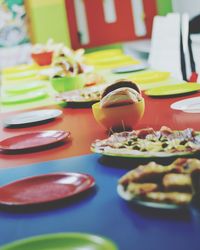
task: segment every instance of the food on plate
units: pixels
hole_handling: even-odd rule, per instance
[[[89,87],[77,90],[69,91],[60,94],[55,98],[59,101],[72,102],[76,103],[81,102],[96,102],[100,100],[102,92],[105,87],[104,85],[98,85],[100,86]]]
[[[123,191],[122,198],[124,193],[126,197],[128,194],[129,200],[134,199],[140,199],[144,201],[148,201],[162,203],[168,203],[172,204],[183,205],[188,204],[191,200],[196,191],[194,187],[193,179],[194,175],[199,176],[200,170],[200,160],[194,159],[179,158],[169,165],[167,166],[160,165],[154,162],[151,162],[145,165],[140,165],[135,169],[130,171],[120,178],[118,182],[118,186],[120,186]],[[187,163],[187,174],[184,167],[179,168],[181,161],[185,167]]]
[[[144,113],[144,100],[142,97],[139,87],[134,83],[128,80],[122,79],[110,85],[103,91],[101,101],[97,103],[92,106],[94,116],[97,122],[107,129],[113,131],[123,131],[132,129],[135,124],[141,119]]]
[[[138,86],[134,83],[130,81],[122,79],[123,80],[119,80],[115,83],[107,87],[102,94],[102,98],[100,102],[100,106],[103,108],[109,107],[113,107],[125,105],[132,104],[136,103],[142,100],[142,98],[140,90]]]
[[[184,173],[184,174],[200,172],[200,163],[198,159],[192,159],[178,158],[175,162],[174,160],[174,165],[176,169],[176,172],[180,173]]]
[[[51,53],[51,62],[49,63],[53,69],[51,73],[51,77],[52,77],[76,76],[75,75],[90,71],[90,73],[93,69],[94,68],[90,66],[86,66],[83,61],[84,60],[83,56],[86,50],[82,49],[74,50],[65,46],[63,43],[54,43],[52,39],[49,39],[46,44],[35,44],[32,48],[32,55],[33,59],[37,59],[38,55],[42,55],[42,58],[47,57],[47,53]]]
[[[138,130],[134,130],[130,132],[124,132],[116,133],[112,134],[109,138],[102,140],[96,140],[92,145],[92,150],[99,153],[115,155],[122,156],[141,156],[145,157],[156,156],[164,156],[181,155],[194,153],[200,151],[200,133],[190,128],[180,131],[174,131],[167,127],[164,126],[158,131],[153,130],[155,129],[149,128]],[[185,171],[187,172],[187,168]]]
[[[138,195],[144,195],[149,193],[150,192],[156,191],[158,189],[158,185],[155,183],[130,183],[127,187],[127,191],[131,193],[131,194]]]
[[[126,174],[120,179],[120,183],[124,185],[126,185],[129,181],[137,183],[138,182],[148,182],[159,181],[166,173],[170,173],[172,168],[172,166],[168,166],[164,168],[163,166],[158,164],[154,162],[151,162],[147,165],[142,165],[135,169],[131,171]]]
[[[111,84],[105,88],[102,94],[102,98],[106,96],[108,94],[113,91],[121,88],[125,88],[125,87],[127,88],[134,89],[139,93],[141,94],[140,87],[139,89],[138,85],[131,81],[126,79],[120,79],[118,80],[112,84]]]
[[[84,72],[84,69],[82,61],[83,59],[82,57],[84,53],[84,49],[80,49],[76,51],[75,51],[64,46],[62,47],[60,47],[54,54],[53,61],[52,63],[54,67],[58,67],[59,69],[59,70],[56,74],[56,76],[64,77],[65,76],[70,76],[80,74]]]
[[[146,197],[149,201],[165,203],[170,203],[180,205],[184,205],[188,204],[191,200],[192,199],[192,195],[189,193],[171,192],[163,193],[165,192],[150,192],[152,193],[148,193]]]
[[[83,91],[80,95],[82,99],[83,97],[83,100],[90,101],[96,100],[95,101],[100,99],[101,94],[100,91],[99,92],[98,90],[93,92],[87,91]]]
[[[84,61],[83,54],[84,56],[85,50],[83,49],[73,50],[61,44],[58,46],[54,52],[54,54],[52,62],[52,66],[56,68],[58,70],[55,73],[54,77],[74,76],[78,75],[79,74],[91,72],[93,71],[93,67],[85,65],[83,61]]]
[[[186,174],[168,173],[170,174],[166,174],[163,178],[163,185],[166,190],[173,191],[177,190],[182,191],[191,191],[192,185],[192,181],[190,176]]]

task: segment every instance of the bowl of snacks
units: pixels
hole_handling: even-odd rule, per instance
[[[59,92],[63,92],[72,90],[77,89],[83,88],[85,84],[87,81],[87,74],[94,69],[89,67],[89,68],[84,65],[82,61],[83,59],[84,50],[83,49],[79,49],[75,51],[66,47],[60,47],[60,49],[55,52],[53,57],[52,66],[56,69],[53,76],[51,78],[51,82],[54,89]]]
[[[94,104],[92,107],[93,114],[96,121],[101,125],[108,130],[115,131],[123,131],[132,129],[139,121],[142,117],[144,113],[145,105],[144,100],[141,94],[139,87],[134,83],[128,80],[121,79],[117,81],[113,84],[108,86],[103,92],[100,102]]]

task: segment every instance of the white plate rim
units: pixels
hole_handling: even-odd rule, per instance
[[[170,105],[170,108],[175,110],[179,110],[183,111],[183,110],[187,109],[187,105],[190,104],[195,104],[197,99],[198,101],[199,99],[199,104],[200,102],[200,96],[196,97],[194,97],[180,100],[180,101],[175,102]],[[183,105],[182,107],[180,106]]]
[[[58,109],[43,109],[41,110],[36,110],[25,112],[20,113],[15,115],[11,117],[6,118],[3,122],[4,126],[24,125],[27,124],[31,123],[35,123],[45,121],[47,120],[56,118],[62,115],[63,113],[63,111]],[[45,113],[45,112],[49,112],[49,116],[48,114],[45,118],[45,114],[43,120],[42,118],[31,121],[23,122],[17,122],[17,123],[12,121],[12,120],[21,119],[25,117],[23,116],[34,116],[38,115],[38,116],[43,113]]]

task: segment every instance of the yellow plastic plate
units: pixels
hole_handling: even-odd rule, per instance
[[[109,49],[107,50],[101,50],[89,53],[85,55],[84,54],[85,59],[96,59],[100,58],[109,57],[120,55],[123,55],[123,51],[120,49]]]
[[[181,84],[177,84],[155,88],[145,91],[145,94],[149,96],[170,96],[182,94],[195,92],[200,90],[200,84],[192,83],[185,83]]]
[[[170,73],[168,72],[151,71],[148,72],[140,73],[133,75],[128,76],[127,78],[133,81],[134,82],[143,84],[144,83],[149,83],[158,82],[166,80],[170,77]]]
[[[35,64],[23,64],[21,65],[20,65],[12,67],[6,68],[2,70],[2,74],[10,74],[23,72],[29,70],[34,70],[38,68],[39,67]]]
[[[5,76],[5,79],[8,80],[17,80],[29,78],[35,77],[37,76],[37,72],[39,71],[36,70],[28,70],[30,71],[26,71],[15,73],[9,74]]]

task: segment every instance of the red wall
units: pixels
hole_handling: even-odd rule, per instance
[[[104,19],[102,0],[83,0],[85,4],[87,20],[88,20],[88,25],[90,40],[89,44],[85,46],[80,44],[77,27],[74,5],[74,0],[65,0],[65,4],[67,13],[68,20],[71,39],[72,47],[76,49],[82,47],[93,47],[102,45],[115,43],[134,40],[143,38],[150,37],[151,33],[153,18],[157,13],[156,0],[143,0],[144,7],[145,13],[145,20],[147,31],[147,35],[143,37],[136,37],[134,30],[134,26],[133,15],[131,5],[131,0],[115,0],[116,13],[117,17],[117,21],[114,23],[106,23]]]

